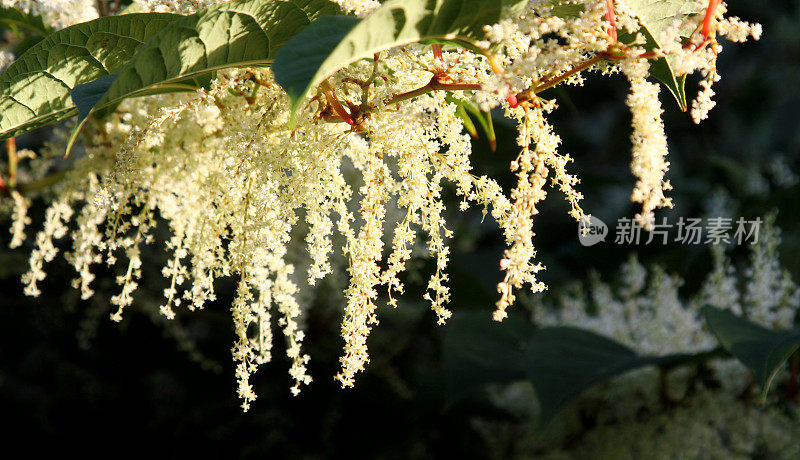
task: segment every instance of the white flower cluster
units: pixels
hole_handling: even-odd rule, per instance
[[[508,93],[508,103],[514,106],[522,98],[532,97],[556,83],[583,84],[582,72],[592,70],[610,73],[621,71],[627,76],[631,86],[631,93],[627,101],[632,113],[633,147],[632,172],[638,178],[631,200],[642,204],[642,211],[636,216],[641,226],[648,228],[654,219],[653,210],[662,207],[671,207],[671,200],[664,195],[672,187],[664,177],[669,165],[665,159],[667,151],[659,99],[659,86],[646,80],[651,61],[666,57],[676,76],[700,72],[703,78],[698,96],[692,103],[691,114],[696,123],[704,119],[714,104],[712,84],[720,79],[716,69],[716,56],[722,50],[715,37],[722,37],[739,42],[751,37],[757,40],[761,34],[761,25],[747,23],[735,18],[724,18],[725,5],[721,3],[714,12],[707,36],[700,32],[707,1],[697,0],[683,7],[682,11],[694,11],[696,19],[682,20],[677,17],[655,37],[660,47],[653,51],[645,50],[646,36],[636,15],[639,5],[621,0],[610,2],[579,0],[529,2],[525,14],[507,19],[487,29],[488,42],[501,47],[493,65],[500,70],[486,87],[502,100]],[[628,46],[617,41],[617,30],[635,37]],[[613,14],[615,28],[609,25],[609,13]],[[493,100],[487,97],[483,104],[491,107]]]
[[[470,422],[486,443],[504,454],[502,458],[532,458],[554,460],[564,460],[593,458],[636,459],[712,458],[717,459],[738,458],[795,458],[798,451],[796,441],[800,428],[796,420],[799,415],[796,405],[754,404],[729,391],[702,388],[678,403],[667,408],[639,408],[626,416],[603,419],[595,419],[600,401],[605,401],[602,411],[611,409],[631,398],[632,385],[639,392],[643,381],[657,380],[657,376],[639,377],[638,384],[634,379],[626,380],[624,391],[612,396],[607,394],[622,384],[616,379],[607,385],[603,394],[595,392],[597,399],[584,402],[582,412],[573,419],[561,417],[546,427],[537,422],[535,396],[532,386],[524,382],[492,388],[489,395],[493,403],[513,415],[513,422],[474,418]]]
[[[342,328],[345,344],[340,381],[349,386],[368,360],[366,338],[376,319],[377,288],[385,286],[390,294],[404,290],[398,275],[403,271],[420,233],[425,235],[428,251],[437,262],[425,295],[442,321],[450,315],[446,272],[449,230],[444,226],[442,194],[443,181],[453,182],[465,199],[485,206],[502,221],[511,206],[493,179],[473,176],[469,160],[471,145],[452,105],[441,92],[423,95],[413,103],[396,104],[391,110],[377,111],[361,121],[365,134],[350,131],[346,124],[320,122],[312,111],[302,113],[295,129],[288,128],[287,98],[266,71],[240,71],[224,73],[209,90],[190,97],[167,96],[126,102],[122,109],[94,130],[85,156],[55,189],[60,198],[48,209],[45,228],[37,234],[29,272],[24,276],[28,294],[39,295],[38,282],[46,276],[42,267],[58,252],[53,241],[67,234],[67,221],[75,220],[72,249],[66,256],[80,274],[76,280],[85,297],[91,296],[91,264],[122,262],[119,294],[111,298],[118,310],[112,317],[119,321],[142,277],[141,245],[152,241],[157,218],[168,221],[172,234],[166,245],[172,256],[162,271],[169,283],[161,310],[169,318],[178,306],[196,310],[215,298],[214,279],[235,274],[240,280],[232,309],[238,341],[233,349],[244,407],[255,398],[247,377],[271,356],[271,317],[275,317],[285,336],[296,387],[311,381],[306,372],[307,357],[300,348],[304,335],[300,328],[301,307],[294,296],[298,289],[286,248],[293,234],[305,230],[308,256],[311,260],[306,279],[310,285],[330,272],[335,233],[349,262],[350,279]],[[426,76],[402,54],[384,61],[398,75],[397,88],[415,87]],[[391,198],[405,216],[396,226],[386,265],[383,261],[386,206]],[[368,78],[372,65],[342,73],[341,80]],[[360,176],[357,196],[343,172],[352,165]],[[383,100],[395,93],[395,86],[376,88],[368,97]],[[342,92],[341,99],[352,104],[359,103],[352,94]]]
[[[584,219],[577,177],[566,171],[571,156],[557,152],[561,141],[546,118],[557,105],[537,93],[561,83],[580,84],[582,70],[623,71],[633,87],[628,102],[634,116],[634,172],[639,180],[632,196],[645,207],[639,217],[647,221],[656,207],[667,205],[666,150],[657,86],[644,80],[651,58],[640,45],[623,46],[609,31],[605,4],[580,0],[577,15],[552,16],[552,3],[532,2],[525,13],[487,28],[488,41],[498,45],[493,56],[414,45],[381,53],[372,63],[365,60],[342,70],[322,84],[290,129],[287,97],[267,70],[222,70],[209,89],[192,94],[126,101],[114,114],[90,128],[85,155],[52,190],[56,197],[46,213],[44,228],[37,233],[28,271],[23,278],[29,295],[38,295],[45,266],[59,251],[54,241],[71,233],[73,247],[65,256],[78,272],[75,283],[85,299],[93,295],[91,266],[102,263],[119,267],[119,293],[111,299],[118,311],[111,318],[119,320],[142,278],[141,246],[152,242],[159,220],[167,221],[172,234],[166,243],[171,258],[161,270],[168,282],[160,312],[172,319],[176,308],[199,309],[216,297],[214,280],[233,276],[239,281],[232,309],[237,340],[233,350],[244,408],[255,398],[248,376],[271,358],[273,322],[283,330],[296,391],[312,379],[306,374],[309,357],[300,350],[304,337],[298,283],[312,284],[334,271],[331,257],[339,246],[349,275],[342,326],[344,349],[338,381],[349,387],[368,361],[367,338],[377,319],[379,289],[385,289],[392,307],[404,287],[400,276],[421,241],[436,264],[424,295],[442,323],[450,316],[447,268],[451,233],[444,219],[443,187],[449,182],[463,199],[461,209],[476,203],[499,224],[509,246],[499,264],[505,273],[493,319],[502,321],[518,290],[527,284],[536,292],[546,288],[535,276],[544,267],[534,261],[534,219],[548,183],[564,192],[574,219]],[[502,106],[519,127],[520,154],[510,163],[518,181],[508,197],[494,180],[471,171],[471,143],[456,109],[462,100],[473,100],[484,108]],[[145,10],[190,13],[216,1],[210,0],[140,0]],[[671,57],[684,63],[682,69],[711,68],[716,54],[667,45]],[[29,200],[13,195],[13,246],[23,242]],[[303,280],[288,247],[293,237],[304,234],[309,265]],[[617,26],[634,34],[640,26],[623,2],[617,2]],[[664,43],[679,44],[679,31],[697,27],[697,17],[675,25]],[[340,1],[344,9],[366,15],[378,2]],[[58,0],[37,6],[42,14],[55,9],[78,14]],[[742,23],[730,21],[720,30],[741,38]],[[61,27],[74,19],[47,18]],[[665,308],[664,321],[674,313]]]
[[[0,49],[0,72],[4,71],[13,62],[15,58],[14,53],[5,49]]]
[[[332,0],[337,4],[346,12],[350,12],[358,16],[364,16],[380,6],[380,2],[376,0]]]
[[[663,194],[672,188],[669,182],[664,178],[670,163],[664,160],[667,154],[667,141],[661,116],[663,112],[658,96],[660,85],[646,81],[649,63],[641,61],[622,62],[621,69],[630,82],[631,90],[626,102],[631,110],[633,131],[631,137],[633,148],[631,170],[638,179],[631,197],[632,202],[642,203],[642,212],[636,215],[637,222],[648,230],[655,219],[654,210],[663,207],[672,208],[672,201]]]

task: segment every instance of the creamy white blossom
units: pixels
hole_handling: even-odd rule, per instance
[[[670,206],[667,151],[658,86],[646,79],[652,59],[668,55],[680,74],[698,71],[706,78],[692,112],[698,120],[710,109],[711,84],[716,80],[717,35],[739,40],[760,35],[759,27],[724,17],[722,8],[711,37],[692,36],[687,47],[680,38],[698,27],[698,15],[677,19],[659,36],[662,48],[647,54],[637,18],[624,1],[616,2],[616,25],[637,37],[623,46],[609,30],[604,2],[575,1],[576,16],[552,16],[554,2],[530,2],[522,15],[507,12],[498,24],[486,26],[485,54],[453,49],[433,53],[428,45],[409,45],[380,53],[375,61],[363,60],[340,70],[313,92],[290,128],[288,98],[267,69],[220,70],[212,84],[191,94],[166,95],[125,101],[116,111],[87,129],[84,154],[49,188],[44,227],[36,233],[29,270],[23,277],[26,294],[39,295],[46,264],[60,252],[56,241],[69,235],[73,243],[65,256],[78,273],[73,283],[85,298],[92,296],[93,266],[104,263],[117,272],[118,293],[111,298],[116,322],[132,303],[144,275],[141,247],[154,242],[161,221],[171,233],[164,245],[170,257],[160,271],[167,283],[159,311],[170,320],[182,309],[196,311],[217,298],[214,280],[233,277],[238,282],[231,309],[236,339],[232,349],[244,409],[256,398],[249,379],[258,366],[271,360],[275,330],[283,334],[295,393],[311,381],[303,348],[306,299],[302,296],[321,278],[338,275],[334,257],[343,257],[347,275],[342,320],[343,353],[338,381],[349,387],[369,361],[368,336],[379,322],[378,307],[384,300],[394,308],[405,288],[401,276],[412,258],[421,254],[435,260],[423,296],[442,324],[451,316],[448,276],[451,231],[445,218],[444,186],[452,186],[461,199],[460,210],[476,204],[500,226],[508,246],[498,264],[505,273],[493,318],[501,321],[523,287],[538,293],[547,287],[536,277],[544,267],[536,261],[536,215],[550,185],[564,194],[574,219],[585,220],[578,177],[569,172],[570,154],[560,151],[561,139],[548,119],[558,104],[540,93],[559,84],[581,85],[584,72],[623,73],[632,86],[627,102],[632,114],[633,171],[636,181],[631,199],[643,205],[637,219],[647,226],[656,208]],[[652,349],[662,346],[658,323],[686,335],[681,345],[694,349],[706,343],[692,312],[683,310],[676,294],[679,281],[662,272],[651,282],[655,287],[641,298],[642,274],[632,265],[629,272],[641,274],[622,303],[598,287],[597,301],[617,302],[632,317],[595,324],[610,334]],[[518,151],[508,158],[517,183],[507,195],[496,181],[471,168],[472,146],[456,108],[467,100],[486,110],[500,106],[519,128]],[[2,2],[39,15],[57,29],[98,16],[93,1]],[[15,190],[10,195],[12,246],[20,246],[26,237],[30,199]],[[214,0],[138,0],[143,10],[188,14],[218,2]],[[19,180],[40,180],[58,153],[27,159]],[[756,311],[770,310],[757,302],[763,290],[781,287],[785,304],[794,305],[788,283],[763,286],[742,299]],[[344,10],[363,17],[379,5],[377,1],[338,0]],[[433,80],[451,91],[418,91]],[[302,258],[293,252],[292,240],[306,243]],[[762,319],[785,323],[783,309]],[[66,137],[61,134],[48,148],[56,153]],[[649,325],[634,335],[628,327]],[[762,271],[775,269],[757,259]]]

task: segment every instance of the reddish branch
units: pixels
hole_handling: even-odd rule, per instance
[[[432,47],[434,55],[434,56],[439,62],[443,62],[444,61],[442,51],[441,45],[439,44],[433,44]]]
[[[522,102],[531,100],[536,94],[557,85],[572,76],[591,67],[604,59],[611,59],[610,53],[602,53],[580,64],[566,72],[556,77],[545,82],[516,94],[508,94],[507,101],[511,107],[516,107]]]
[[[710,0],[707,9],[706,14],[703,21],[703,25],[701,33],[704,39],[707,40],[710,33],[711,26],[717,9],[722,0]]]
[[[355,126],[355,122],[352,115],[340,103],[333,93],[333,89],[327,81],[323,81],[320,85],[328,103],[341,120],[352,126]]]
[[[362,88],[362,102],[360,106],[347,103],[349,110],[336,98],[330,84],[326,81],[320,84],[320,88],[327,102],[329,108],[322,111],[319,117],[329,122],[346,122],[358,131],[364,129],[358,124],[361,117],[369,111],[370,107],[367,102],[367,89],[377,75],[377,66],[378,54],[374,56],[375,67],[369,80],[363,81],[352,78],[344,78],[342,82],[354,83]],[[437,63],[436,68],[430,71],[434,74],[427,84],[419,88],[393,96],[385,103],[390,104],[399,103],[429,92],[443,90],[448,91],[479,90],[483,87],[479,84],[463,83],[454,82],[444,65],[444,59],[442,53],[441,45],[433,44],[433,51]]]
[[[390,104],[398,103],[412,98],[432,91],[441,90],[455,91],[458,90],[481,90],[481,84],[443,83],[441,77],[437,75],[434,75],[429,82],[429,83],[422,87],[403,93],[396,95],[387,102]]]
[[[615,20],[615,12],[614,7],[613,0],[606,0],[606,9],[607,9],[605,17],[609,24],[608,27],[608,33],[613,42],[617,42],[617,28]]]

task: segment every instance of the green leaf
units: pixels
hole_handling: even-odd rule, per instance
[[[327,0],[237,0],[213,5],[190,16],[181,17],[167,26],[145,43],[120,72],[116,80],[101,82],[109,86],[101,99],[80,100],[84,94],[97,94],[102,85],[97,82],[89,92],[79,91],[74,93],[76,104],[82,107],[93,107],[86,114],[116,104],[125,98],[179,91],[191,91],[208,84],[215,71],[226,68],[268,66],[284,43],[322,14],[337,14],[340,8]],[[73,134],[70,145],[85,120],[83,116]]]
[[[69,27],[53,33],[32,47],[12,64],[0,77],[0,139],[12,137],[40,126],[62,120],[75,115],[76,109],[70,98],[69,91],[76,86],[119,71],[144,41],[179,15],[153,13],[149,14],[135,14],[117,17],[106,17]]]
[[[481,110],[478,105],[468,100],[458,99],[448,94],[446,97],[447,102],[453,103],[457,106],[456,115],[464,122],[464,126],[472,137],[478,138],[477,130],[472,120],[468,114],[470,114],[477,120],[488,140],[492,151],[496,150],[496,134],[494,130],[492,117],[490,112]]]
[[[526,342],[525,364],[527,375],[534,386],[540,403],[540,419],[547,422],[569,402],[587,389],[598,383],[636,368],[654,363],[653,359],[640,357],[632,350],[612,340],[585,330],[569,327],[554,327],[540,330]]]
[[[78,115],[79,119],[83,119],[87,117],[93,108],[102,98],[108,89],[119,76],[119,71],[102,77],[91,82],[77,86],[70,91],[70,95],[75,102],[78,110]]]
[[[457,105],[455,114],[458,118],[462,120],[462,123],[465,129],[472,137],[477,139],[478,135],[477,130],[474,124],[462,105]]]
[[[40,15],[32,15],[21,11],[13,7],[0,7],[0,23],[10,27],[16,32],[19,29],[25,29],[44,37],[52,33],[54,29],[45,23]]]
[[[361,21],[351,18],[322,18],[298,34],[279,51],[273,67],[276,81],[289,93],[292,115],[310,90],[339,69],[365,58],[372,58],[377,52],[405,44],[438,39],[469,43],[484,37],[482,26],[498,22],[503,7],[521,8],[528,2],[520,0],[390,0]]]
[[[444,366],[449,378],[451,400],[466,396],[489,383],[506,383],[527,378],[535,388],[540,407],[540,419],[546,424],[567,404],[586,390],[597,384],[641,367],[655,365],[666,370],[677,366],[704,361],[722,354],[721,348],[693,354],[674,354],[662,356],[643,356],[615,341],[587,330],[570,327],[550,327],[539,329],[520,318],[512,316],[501,323],[490,321],[488,313],[481,311],[456,311],[446,327],[443,343]]]
[[[443,359],[449,382],[448,397],[451,401],[470,394],[489,383],[502,383],[523,379],[525,375],[523,364],[524,360],[522,345],[524,338],[533,331],[533,327],[513,315],[499,323],[491,320],[489,311],[455,311],[444,329],[443,348]]]
[[[491,151],[496,151],[496,135],[494,128],[491,112],[487,111],[483,111],[475,104],[470,101],[461,101],[463,106],[467,112],[477,119],[489,141]]]
[[[661,356],[641,356],[631,349],[615,341],[587,330],[564,326],[540,329],[525,342],[525,367],[527,376],[535,388],[540,405],[540,419],[545,423],[552,419],[563,407],[586,390],[597,384],[635,369],[647,366],[656,365],[666,370],[677,366],[704,361],[720,355],[721,350],[717,349],[691,354],[673,354]]]
[[[14,48],[14,54],[18,56],[22,55],[35,45],[42,41],[44,37],[40,35],[29,35],[16,44]]]
[[[772,381],[785,362],[800,346],[800,330],[784,330],[780,331],[770,330],[736,315],[729,311],[707,306],[705,310],[707,324],[720,343],[727,351],[751,370],[754,374],[761,387],[761,399],[765,398],[767,394]]]

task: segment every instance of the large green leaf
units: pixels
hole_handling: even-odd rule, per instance
[[[119,71],[144,41],[179,15],[153,13],[101,18],[66,28],[52,34],[31,48],[11,65],[0,77],[0,139],[11,137],[43,125],[68,118],[77,112],[68,92],[76,86]]]
[[[556,327],[543,329],[529,339],[526,345],[526,369],[528,377],[534,385],[540,405],[540,419],[548,421],[567,403],[595,384],[612,377],[649,363],[646,359],[639,356],[632,350],[614,341],[584,330],[568,327]]]
[[[290,95],[292,114],[310,90],[339,69],[364,58],[372,58],[374,54],[383,50],[410,43],[437,39],[470,42],[484,37],[483,26],[498,22],[503,7],[521,8],[528,2],[521,0],[389,0],[362,21],[350,17],[322,18],[290,40],[278,53],[273,68],[276,80]]]
[[[19,29],[25,29],[35,33],[41,36],[46,36],[53,32],[53,28],[45,24],[41,16],[25,13],[13,7],[0,7],[0,24],[6,25],[16,31]]]
[[[587,330],[570,327],[550,327],[538,329],[527,321],[512,317],[501,323],[489,321],[487,312],[456,311],[445,329],[443,344],[444,365],[450,381],[449,397],[453,399],[466,396],[489,383],[504,383],[527,378],[534,386],[540,406],[540,419],[545,423],[552,419],[563,407],[586,390],[597,384],[638,368],[655,365],[665,369],[702,361],[722,355],[722,350],[718,349],[692,354],[674,354],[662,356],[643,356],[615,341]]]
[[[271,63],[280,47],[319,16],[325,14],[336,14],[341,10],[329,0],[236,0],[210,6],[190,16],[182,17],[167,26],[149,40],[124,67],[116,78],[93,82],[90,86],[73,92],[73,98],[80,111],[80,122],[71,140],[70,146],[86,117],[92,111],[111,106],[126,98],[177,91],[191,91],[208,84],[215,71],[226,68],[266,66]]]
[[[529,338],[525,344],[525,370],[536,391],[540,406],[540,418],[546,422],[559,412],[566,404],[594,385],[632,370],[646,366],[656,365],[666,368],[705,360],[720,353],[716,350],[694,354],[676,354],[661,356],[641,356],[631,349],[610,339],[586,330],[570,327],[552,327],[539,330]]]
[[[774,377],[786,361],[800,346],[800,330],[784,330],[780,331],[770,330],[736,315],[729,311],[708,306],[705,310],[707,323],[723,347],[753,372],[761,387],[761,397],[765,398]]]

